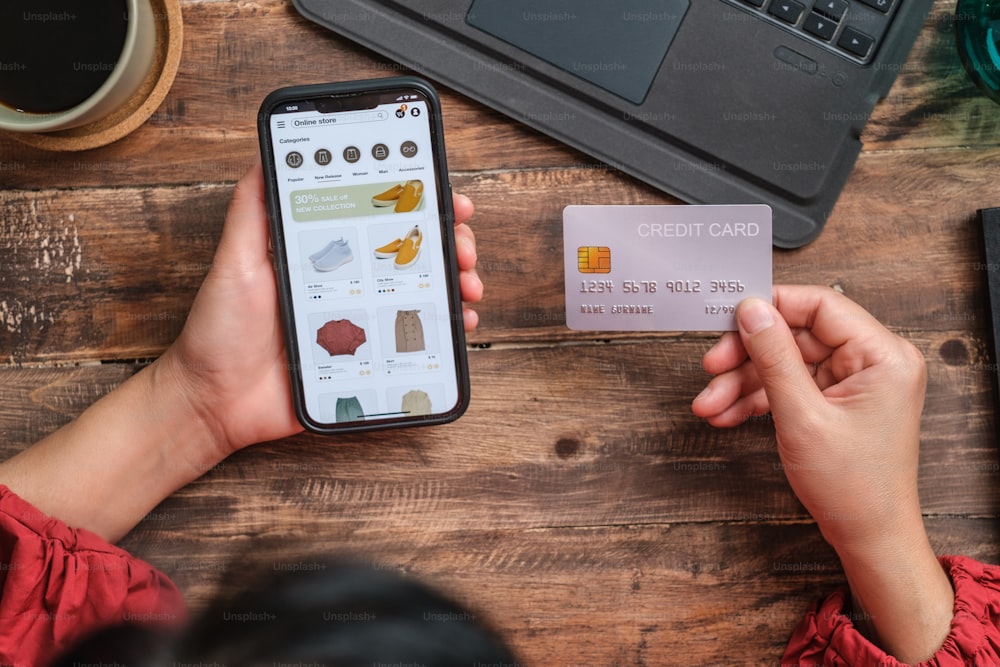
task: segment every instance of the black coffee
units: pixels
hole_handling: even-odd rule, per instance
[[[0,103],[21,111],[37,113],[52,113],[72,108],[90,97],[107,80],[117,63],[123,49],[128,21],[126,0],[0,0]]]

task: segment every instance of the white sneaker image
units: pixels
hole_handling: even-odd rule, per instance
[[[329,272],[334,270],[353,260],[353,256],[351,250],[347,241],[342,238],[331,242],[321,250],[309,256],[309,259],[312,264],[314,269],[321,272]]]
[[[328,243],[325,247],[309,256],[309,261],[315,261],[331,250],[335,245],[343,241],[342,237],[341,239],[337,240],[333,240]]]

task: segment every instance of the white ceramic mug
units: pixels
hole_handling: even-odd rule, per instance
[[[124,0],[128,15],[124,44],[121,53],[110,74],[100,87],[83,101],[67,109],[51,112],[33,112],[17,110],[0,101],[0,129],[21,132],[46,132],[76,127],[90,123],[108,115],[120,107],[139,89],[149,72],[154,60],[156,44],[156,24],[150,0]],[[26,18],[31,18],[25,10]]]

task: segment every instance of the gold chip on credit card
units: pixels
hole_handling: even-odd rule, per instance
[[[580,273],[610,273],[611,269],[611,252],[609,247],[603,246],[582,246],[578,248],[578,267]]]

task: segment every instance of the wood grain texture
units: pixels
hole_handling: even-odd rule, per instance
[[[757,418],[733,430],[716,430],[691,415],[689,405],[707,377],[692,366],[708,346],[708,341],[652,340],[616,344],[523,347],[474,351],[470,357],[473,397],[467,414],[456,423],[441,427],[328,438],[303,434],[285,442],[260,445],[237,455],[212,472],[210,513],[227,506],[240,512],[217,523],[190,522],[189,530],[209,536],[254,522],[262,504],[321,511],[326,507],[351,506],[350,520],[363,529],[405,528],[417,521],[436,530],[455,530],[464,525],[502,529],[764,519],[777,521],[809,519],[786,485],[769,417]],[[999,470],[991,440],[992,427],[990,375],[970,364],[945,368],[931,363],[922,452],[923,504],[927,514],[994,516],[1000,504]],[[131,372],[130,364],[0,370],[0,401],[8,456],[36,440],[43,430],[65,422]],[[916,341],[927,356],[943,340]],[[34,414],[41,427],[23,421],[24,414]],[[955,429],[955,414],[965,417],[965,428]]]
[[[145,358],[158,355],[180,331],[195,291],[209,268],[231,190],[227,183],[193,186],[72,190],[12,191],[0,194],[6,212],[0,223],[0,286],[5,292],[0,308],[0,348],[8,362],[35,363],[53,359]],[[891,328],[905,332],[953,332],[982,339],[987,336],[986,282],[972,206],[993,204],[993,174],[1000,172],[1000,150],[983,150],[972,157],[960,151],[926,152],[901,174],[898,155],[872,154],[861,159],[824,233],[811,245],[796,251],[774,251],[774,282],[836,285]],[[486,287],[479,328],[469,339],[474,342],[591,340],[595,335],[566,330],[562,262],[561,211],[569,203],[653,204],[670,202],[668,198],[616,174],[589,170],[550,170],[453,175],[454,187],[474,198],[478,212],[472,224],[479,242],[479,270]],[[635,334],[601,334],[601,338],[634,338]]]
[[[211,540],[193,539],[188,530],[170,533],[155,525],[173,512],[170,500],[127,539],[125,544],[154,563],[183,586],[195,610],[204,608],[218,591],[240,591],[260,580],[257,573],[320,569],[332,558],[364,563],[430,584],[467,606],[478,619],[497,629],[517,653],[521,664],[554,666],[747,665],[777,664],[790,633],[811,602],[845,582],[835,556],[811,524],[751,522],[672,524],[524,530],[485,530],[471,526],[456,531],[432,532],[419,529],[365,531],[311,517],[289,532],[281,520],[287,515],[268,513],[260,518],[273,522],[256,533]],[[997,561],[996,526],[989,520],[947,518],[927,521],[933,543],[944,554],[956,549],[984,561]],[[161,544],[152,554],[150,543]]]
[[[699,358],[717,338],[714,334],[613,334],[568,331],[564,323],[561,211],[569,203],[662,204],[676,200],[443,88],[452,183],[475,200],[480,273],[486,285],[479,329],[469,337],[473,398],[467,415],[449,426],[328,439],[303,435],[241,451],[156,507],[121,543],[174,577],[196,611],[217,594],[252,585],[255,570],[281,571],[337,554],[433,583],[467,604],[512,642],[525,666],[774,665],[792,628],[810,602],[843,581],[838,563],[785,482],[768,417],[720,432],[692,417],[688,406],[706,380]],[[10,456],[67,422],[163,351],[180,331],[198,286],[211,264],[233,183],[252,162],[256,151],[255,113],[266,92],[283,85],[396,74],[398,66],[302,20],[287,1],[185,1],[185,44],[177,79],[164,104],[140,130],[112,145],[81,154],[49,154],[0,137],[0,456]],[[865,149],[822,235],[805,249],[774,252],[774,282],[834,285],[920,349],[928,363],[929,385],[923,421],[920,495],[935,549],[999,561],[1000,472],[984,277],[974,218],[979,207],[1000,205],[1000,113],[965,77],[953,48],[953,0],[938,0],[890,95],[877,106],[864,132]]]

